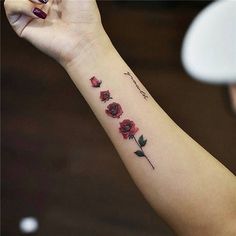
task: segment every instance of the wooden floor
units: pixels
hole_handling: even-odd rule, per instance
[[[130,178],[108,138],[85,102],[63,69],[52,60],[35,49],[25,41],[18,39],[9,26],[2,9],[2,28],[2,236],[20,236],[18,223],[21,218],[27,216],[35,216],[39,221],[39,231],[34,235],[45,236],[109,236],[169,236],[174,235],[166,224],[160,219],[146,202]],[[182,39],[189,23],[207,2],[196,2],[131,2],[99,2],[105,27],[118,50],[157,101],[176,123],[232,171],[236,173],[236,118],[231,112],[226,87],[203,84],[192,80],[184,71],[180,62],[180,52]]]

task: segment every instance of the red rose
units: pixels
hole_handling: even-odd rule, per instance
[[[136,126],[135,128],[135,123],[132,121],[128,119],[124,119],[126,120],[123,120],[120,124],[119,130],[121,134],[122,134],[124,139],[130,138],[129,139],[133,138],[135,134],[139,129]]]
[[[105,109],[106,114],[114,118],[120,118],[120,116],[121,116],[123,112],[121,107],[120,104],[114,102],[108,105],[106,111]]]
[[[108,89],[107,91],[101,91],[100,93],[100,97],[101,101],[104,101],[105,102],[109,100],[110,99],[112,99],[112,97],[110,97],[110,93]]]
[[[94,76],[90,79],[92,86],[93,87],[100,87],[100,86],[102,82],[103,81],[99,80]]]

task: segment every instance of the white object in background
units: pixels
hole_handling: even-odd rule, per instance
[[[32,217],[26,217],[21,219],[19,225],[21,232],[27,234],[36,232],[38,229],[38,222],[36,218]]]
[[[193,78],[204,82],[224,84],[225,83],[236,83],[236,0],[219,0],[207,6],[194,20],[187,32],[182,47],[182,62],[186,70]]]

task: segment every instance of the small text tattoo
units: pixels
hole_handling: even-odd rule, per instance
[[[139,86],[133,77],[129,72],[127,72],[123,74],[129,76],[131,80],[132,80],[136,87],[144,98],[146,101],[148,97],[145,92],[141,90]]]

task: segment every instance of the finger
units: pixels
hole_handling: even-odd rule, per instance
[[[33,14],[40,18],[45,19],[47,17],[47,13],[46,12],[48,11],[49,7],[47,3],[50,1],[48,0],[28,0],[31,1],[33,3],[38,5],[38,7],[36,6],[33,10]]]
[[[49,1],[47,0],[29,0],[33,3],[38,4],[45,4]]]
[[[24,15],[33,18],[37,18],[37,17],[45,19],[46,17],[46,13],[44,12],[39,8],[32,1],[26,0],[6,0],[4,4],[6,11],[6,13],[10,23],[13,24],[18,20],[21,15]],[[37,3],[39,4],[38,0]]]

